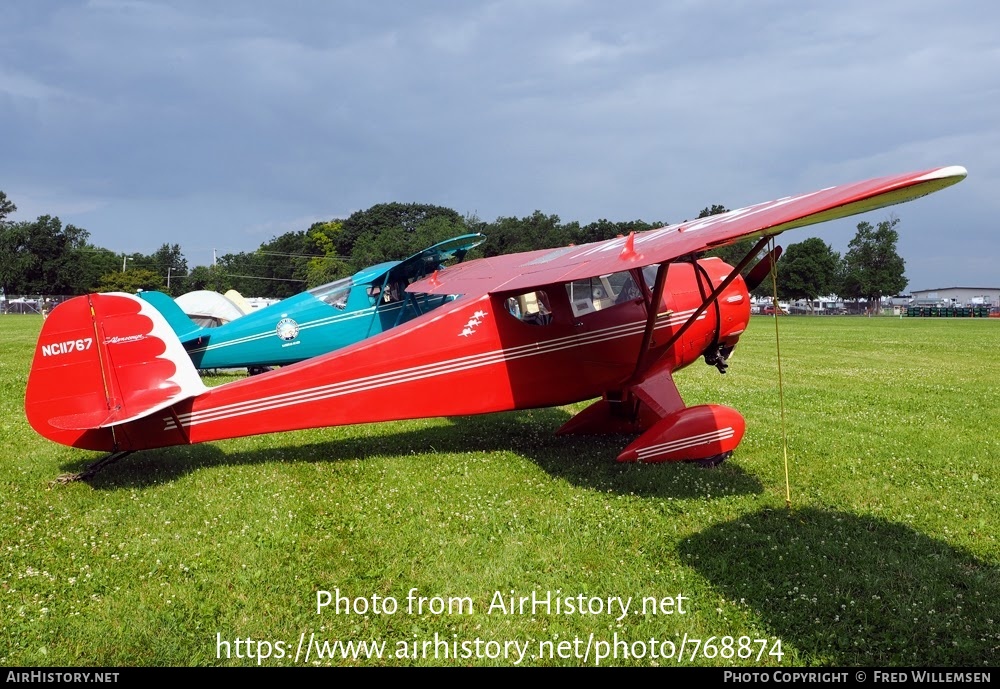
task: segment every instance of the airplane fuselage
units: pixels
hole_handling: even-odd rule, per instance
[[[445,298],[421,296],[389,303],[376,299],[369,299],[366,285],[357,285],[351,290],[349,308],[334,306],[306,292],[282,301],[281,308],[270,307],[262,311],[248,314],[221,327],[200,331],[200,336],[185,345],[195,366],[200,369],[252,366],[283,366],[321,355],[388,330],[444,303]]]
[[[53,310],[42,327],[26,388],[25,409],[30,425],[44,437],[64,445],[111,452],[110,462],[128,451],[314,427],[513,410],[594,400],[556,431],[561,434],[628,433],[639,434],[616,458],[620,461],[665,462],[694,461],[711,467],[733,455],[747,427],[739,411],[721,404],[685,405],[672,373],[701,357],[724,373],[730,353],[749,322],[749,293],[740,272],[746,268],[749,284],[759,284],[774,268],[778,247],[757,258],[773,237],[786,231],[916,199],[960,182],[968,173],[961,166],[948,166],[840,185],[604,241],[480,259],[436,270],[446,256],[460,257],[483,238],[470,234],[432,246],[382,275],[380,297],[400,298],[392,284],[404,285],[406,294],[436,295],[447,300],[438,309],[343,349],[238,382],[207,389],[167,319],[154,306],[128,294],[93,294],[69,300]],[[692,259],[698,254],[742,239],[756,240],[735,270],[718,259]],[[340,287],[334,283],[319,289],[324,298],[339,304]]]
[[[96,450],[137,450],[271,432],[411,418],[451,416],[560,405],[591,399],[617,389],[634,379],[651,298],[648,276],[635,269],[597,279],[592,284],[558,283],[520,294],[500,292],[473,299],[459,298],[403,325],[331,354],[214,388],[148,416],[110,428],[65,432],[58,442]],[[732,269],[716,258],[670,265],[646,359],[653,362],[642,375],[650,377],[663,370],[674,371],[695,361],[713,344],[733,345],[749,321],[749,297],[740,278],[700,315],[678,341],[666,349],[665,343],[695,312],[706,296]]]

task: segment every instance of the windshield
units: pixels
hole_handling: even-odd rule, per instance
[[[350,290],[354,283],[352,277],[346,277],[324,285],[308,290],[313,296],[339,309],[345,309]]]

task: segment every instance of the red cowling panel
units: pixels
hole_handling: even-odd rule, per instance
[[[735,449],[745,433],[745,423],[739,412],[732,408],[720,405],[701,405],[680,410],[664,418],[628,446],[618,457],[618,461],[662,462],[706,459]]]

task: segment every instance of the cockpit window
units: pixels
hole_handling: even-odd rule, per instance
[[[532,325],[549,325],[552,320],[551,309],[548,296],[544,291],[539,290],[509,297],[505,300],[505,306],[510,315],[524,323]]]
[[[405,283],[395,282],[389,282],[383,289],[380,301],[384,304],[389,304],[398,302],[402,300],[405,294]]]
[[[403,301],[406,295],[405,290],[407,283],[398,281],[388,283],[383,286],[380,282],[370,285],[367,291],[371,305],[384,304],[390,304]]]
[[[606,309],[615,305],[629,302],[642,297],[642,293],[629,272],[624,271],[617,273],[570,282],[566,286],[567,292],[575,317]]]
[[[348,277],[308,290],[315,297],[341,310],[345,309],[350,291],[353,284],[353,278]]]

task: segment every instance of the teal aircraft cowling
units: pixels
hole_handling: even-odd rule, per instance
[[[159,292],[142,292],[138,295],[163,314],[181,341],[197,368],[253,368],[291,364],[332,351],[383,332],[450,301],[454,296],[406,293],[405,289],[410,283],[429,276],[450,259],[462,260],[469,251],[486,240],[482,234],[469,234],[446,240],[404,260],[383,263],[364,269],[353,275],[307,291],[214,328],[203,328],[192,321],[169,296]]]

